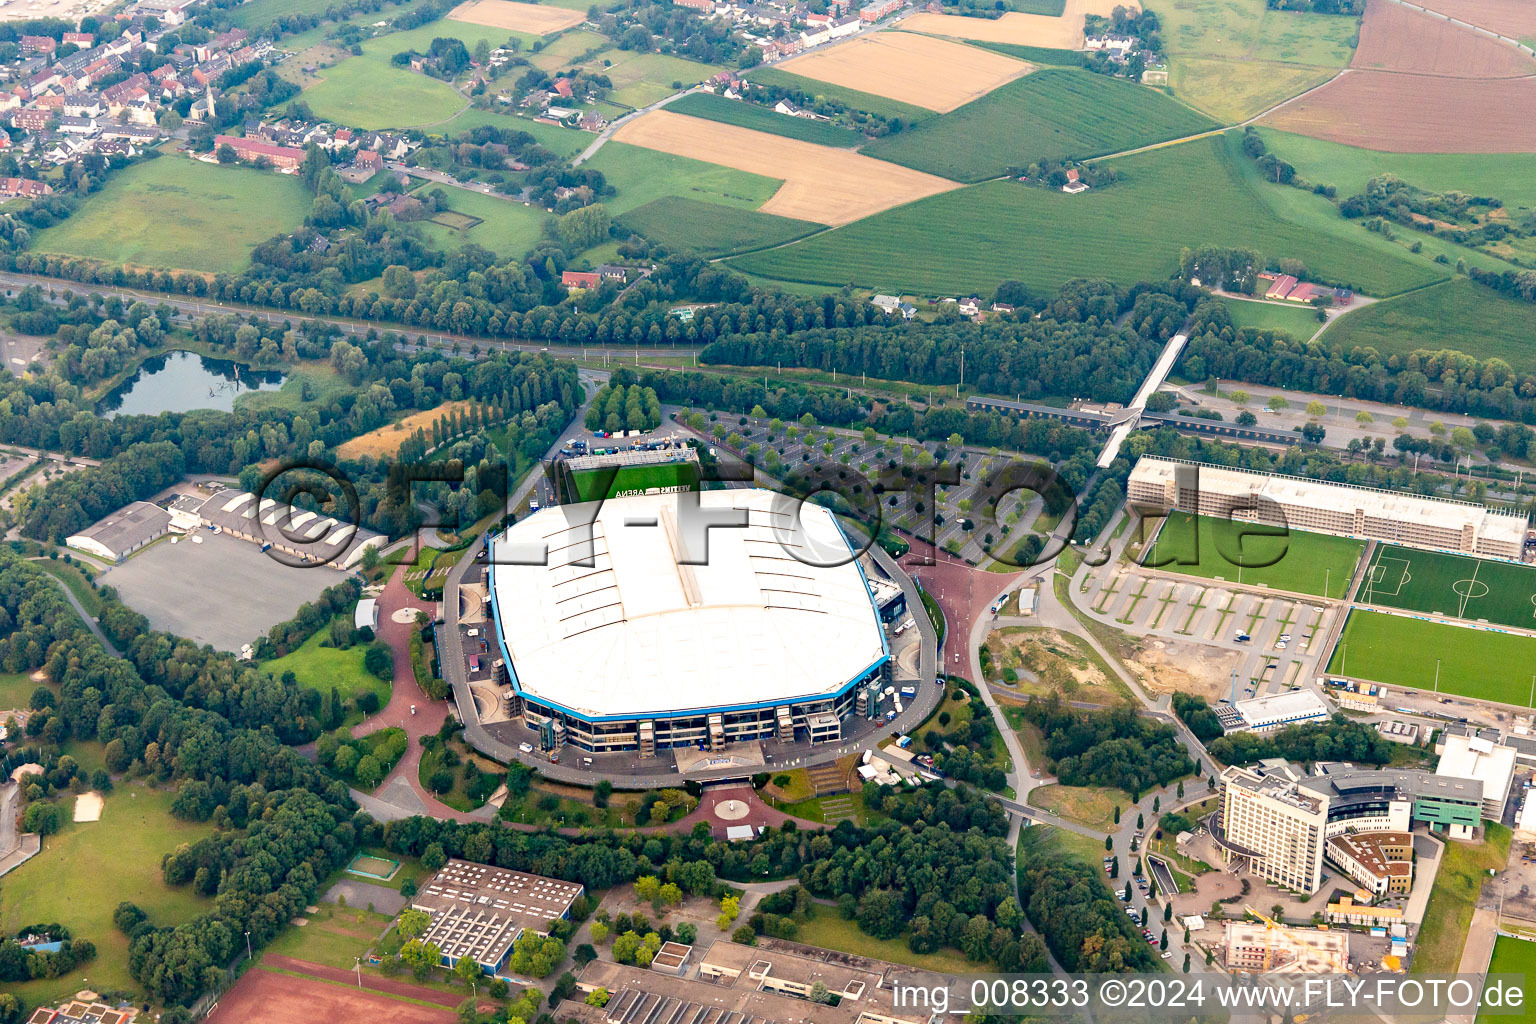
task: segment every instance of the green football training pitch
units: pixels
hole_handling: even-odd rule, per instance
[[[1177,512],[1170,514],[1141,561],[1144,566],[1195,576],[1260,586],[1302,594],[1342,598],[1365,547],[1356,540],[1259,524]]]
[[[1536,666],[1536,637],[1438,622],[1401,615],[1353,609],[1328,667],[1331,673],[1412,688],[1524,706],[1531,705]]]
[[[670,463],[621,467],[615,472],[611,469],[599,469],[571,474],[571,483],[576,492],[578,501],[592,501],[612,497],[646,493],[658,490],[696,490],[698,479],[696,463],[691,462]]]
[[[1536,628],[1536,569],[1513,563],[1385,545],[1379,547],[1357,597],[1363,603],[1488,622],[1520,628]]]

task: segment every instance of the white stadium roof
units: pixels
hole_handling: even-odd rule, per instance
[[[493,542],[492,592],[501,636],[517,686],[526,694],[589,718],[653,716],[783,703],[837,692],[888,654],[866,582],[833,515],[824,508],[758,488],[680,494],[636,496],[549,508],[527,517]]]

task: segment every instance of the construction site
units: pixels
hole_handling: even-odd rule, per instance
[[[1246,911],[1259,920],[1226,922],[1224,965],[1229,971],[1256,974],[1283,973],[1347,973],[1350,969],[1350,933],[1340,930],[1292,927],[1277,922],[1249,907]]]

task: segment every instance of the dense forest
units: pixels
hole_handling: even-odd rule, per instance
[[[1032,698],[1024,709],[1024,719],[1041,730],[1048,767],[1064,785],[1121,789],[1131,794],[1133,800],[1139,800],[1142,793],[1193,773],[1196,767],[1172,727],[1141,716],[1137,708],[1119,708],[1097,711],[1076,710],[1054,693],[1046,698]]]

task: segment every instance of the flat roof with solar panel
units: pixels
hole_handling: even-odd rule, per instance
[[[499,972],[518,937],[528,928],[544,935],[551,921],[567,917],[574,901],[585,893],[580,884],[462,860],[451,860],[419,890],[410,905],[429,914],[431,923],[423,938],[441,948],[445,965],[452,966],[461,957],[470,956],[488,973]]]
[[[547,712],[594,723],[830,702],[876,674],[889,658],[884,632],[864,574],[835,518],[829,510],[759,488],[639,496],[547,508],[527,517],[493,542],[489,588],[510,678],[518,696]]]

